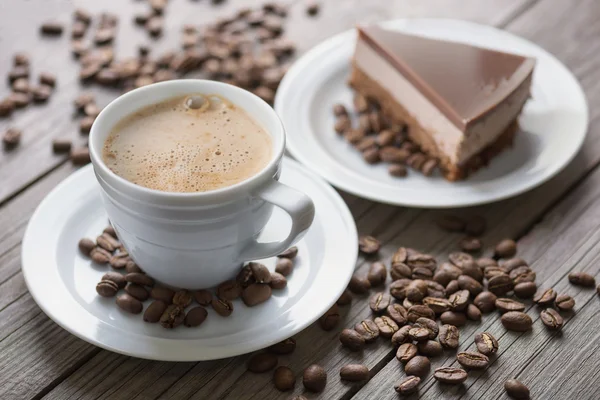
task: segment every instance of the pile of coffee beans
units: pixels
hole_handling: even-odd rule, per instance
[[[363,155],[364,161],[370,164],[384,162],[389,164],[388,169],[391,176],[404,177],[408,174],[407,166],[427,176],[432,176],[438,165],[438,161],[434,158],[427,156],[408,136],[407,125],[394,123],[385,118],[378,103],[373,99],[368,99],[356,92],[353,103],[353,112],[349,112],[347,107],[342,104],[337,104],[332,108],[335,119],[334,130]]]
[[[183,289],[179,290],[158,285],[133,261],[120,242],[113,227],[109,226],[94,240],[85,237],[78,242],[79,250],[96,264],[103,265],[109,264],[113,270],[104,274],[96,287],[97,294],[103,297],[116,297],[116,304],[124,311],[135,314],[143,313],[143,321],[150,323],[160,323],[164,328],[173,329],[182,324],[189,327],[199,326],[206,320],[208,313],[205,307],[211,306],[216,313],[223,317],[230,316],[234,309],[234,301],[241,298],[246,306],[253,307],[266,301],[272,296],[272,290],[281,290],[287,286],[287,275],[292,273],[298,250],[295,246],[279,255],[275,272],[270,272],[265,265],[255,262],[250,262],[241,269],[236,279],[223,282],[213,290],[188,291]],[[284,352],[285,344],[281,344],[273,350]],[[153,300],[144,311],[144,302],[149,299]],[[119,294],[122,289],[125,293]]]

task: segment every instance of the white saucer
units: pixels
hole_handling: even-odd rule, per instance
[[[282,181],[308,194],[314,200],[316,211],[314,223],[298,246],[299,250],[294,271],[288,278],[288,286],[285,290],[275,291],[271,300],[249,309],[240,300],[234,301],[234,313],[228,318],[221,317],[211,309],[204,324],[196,328],[179,327],[168,331],[159,325],[144,323],[141,315],[129,315],[116,306],[114,298],[102,298],[96,294],[95,286],[105,272],[111,270],[111,266],[96,266],[81,255],[76,244],[81,237],[95,238],[107,224],[107,218],[102,206],[99,187],[90,164],[63,181],[41,203],[30,220],[22,245],[22,268],[28,288],[34,299],[46,314],[62,327],[86,341],[109,350],[124,354],[148,359],[172,361],[196,361],[223,358],[250,352],[270,345],[296,334],[320,317],[339,297],[347,285],[353,272],[357,257],[357,232],[352,216],[341,198],[328,184],[293,160],[284,159]],[[290,229],[289,217],[277,208],[260,238],[266,241],[275,240],[284,236]],[[275,259],[263,260],[270,269],[274,269]]]
[[[518,133],[514,147],[493,159],[490,165],[463,182],[449,183],[439,176],[427,178],[417,173],[410,173],[408,178],[390,177],[384,164],[372,166],[363,161],[360,154],[334,132],[333,104],[340,103],[352,105],[352,93],[346,84],[356,39],[355,31],[351,30],[330,38],[307,53],[292,66],[280,85],[275,102],[275,109],[282,119],[287,132],[287,148],[294,157],[337,187],[361,197],[397,205],[438,208],[483,204],[517,195],[546,181],[566,166],[582,145],[588,126],[588,109],[584,94],[578,82],[561,62],[537,45],[507,32],[466,21],[435,19],[405,19],[381,23],[384,27],[435,38],[442,38],[537,57],[532,90],[532,96],[519,120],[522,132]]]

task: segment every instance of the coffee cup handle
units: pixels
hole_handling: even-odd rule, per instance
[[[302,238],[313,222],[315,211],[314,205],[311,199],[305,194],[299,191],[277,181],[273,179],[273,182],[259,192],[255,193],[255,196],[282,209],[290,215],[292,222],[291,230],[286,238],[281,241],[262,243],[256,241],[245,248],[240,256],[241,261],[247,261],[265,258],[280,254],[286,250]]]

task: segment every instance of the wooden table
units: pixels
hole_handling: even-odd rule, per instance
[[[567,319],[561,334],[551,333],[540,323],[538,310],[530,306],[528,312],[535,320],[532,332],[522,334],[504,331],[496,313],[486,315],[481,324],[469,324],[461,330],[461,348],[472,347],[474,333],[486,330],[498,335],[500,343],[499,355],[485,372],[472,373],[463,388],[442,388],[429,375],[419,387],[422,399],[504,399],[503,381],[515,377],[529,385],[534,399],[600,399],[600,300],[593,290],[570,286],[565,275],[579,269],[600,277],[600,172],[597,167],[600,160],[600,3],[596,0],[565,1],[561,0],[327,0],[316,18],[307,18],[303,0],[290,1],[287,35],[297,42],[301,53],[332,34],[351,28],[355,23],[416,16],[460,18],[498,26],[535,42],[554,54],[573,71],[582,84],[590,104],[590,127],[583,150],[563,172],[543,186],[513,199],[486,206],[456,212],[463,215],[484,215],[489,226],[482,241],[490,246],[506,236],[518,240],[519,255],[529,261],[536,272],[538,284],[574,296],[577,311]],[[27,50],[32,54],[34,73],[45,70],[58,74],[59,88],[48,105],[31,107],[7,120],[0,120],[0,132],[13,125],[25,130],[19,150],[0,153],[0,393],[0,399],[276,399],[293,397],[274,390],[270,374],[253,374],[246,371],[247,356],[210,362],[186,363],[154,362],[115,354],[86,343],[56,325],[38,308],[26,288],[20,266],[20,244],[28,219],[40,200],[59,182],[75,170],[64,156],[52,154],[50,143],[57,136],[73,137],[81,145],[86,140],[77,133],[77,122],[72,117],[72,99],[81,90],[76,65],[68,53],[68,34],[59,39],[40,38],[37,25],[50,17],[69,22],[74,3],[93,12],[114,11],[121,15],[117,55],[133,55],[137,45],[149,41],[145,33],[130,22],[134,12],[144,9],[144,3],[125,0],[96,1],[32,0],[4,0],[0,5],[0,76],[6,76],[14,51]],[[297,335],[297,352],[280,360],[280,364],[291,367],[299,378],[307,365],[319,362],[330,374],[325,392],[317,396],[308,394],[309,399],[397,399],[392,386],[405,376],[389,345],[370,346],[364,353],[350,353],[340,348],[337,332],[371,315],[364,298],[356,296],[351,306],[343,308],[343,320],[336,331],[324,332],[316,324]],[[380,257],[387,261],[398,245],[410,246],[443,258],[455,248],[460,235],[443,233],[433,224],[438,212],[388,206],[343,194],[355,217],[360,234],[373,234],[384,242]],[[161,50],[178,45],[180,23],[204,23],[220,15],[229,15],[240,6],[259,3],[251,0],[230,0],[219,6],[211,6],[208,1],[172,0],[166,14],[167,33],[151,47]],[[373,377],[364,385],[342,384],[338,375],[341,365],[355,362],[367,364]],[[433,368],[454,363],[453,352],[433,360]],[[97,91],[102,106],[115,96],[114,92]],[[369,264],[360,258],[357,271],[367,270]],[[302,393],[300,381],[293,394]],[[0,97],[9,89],[1,87]]]

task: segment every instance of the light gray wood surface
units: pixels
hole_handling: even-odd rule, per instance
[[[481,399],[506,398],[501,387],[505,379],[515,376],[529,385],[535,399],[599,399],[600,327],[598,316],[600,301],[593,291],[569,286],[565,275],[571,270],[584,270],[598,276],[598,198],[600,175],[596,168],[600,159],[598,112],[600,97],[599,6],[595,0],[572,2],[558,0],[520,1],[488,0],[380,1],[326,1],[320,15],[312,20],[304,14],[305,2],[294,0],[287,25],[290,36],[302,52],[332,34],[351,28],[354,24],[397,17],[422,16],[462,18],[503,27],[541,45],[567,64],[580,79],[590,103],[591,125],[584,149],[567,169],[545,185],[519,197],[496,204],[457,211],[465,215],[485,215],[489,225],[483,240],[488,247],[504,237],[519,238],[519,254],[532,263],[541,287],[553,287],[576,298],[576,312],[568,319],[562,335],[548,333],[539,320],[537,306],[527,311],[536,321],[530,334],[505,333],[495,313],[486,316],[481,324],[471,323],[461,329],[461,349],[472,346],[473,334],[487,329],[500,337],[500,354],[486,373],[471,374],[463,389],[442,388],[429,377],[421,384],[420,397],[428,399],[456,398]],[[72,97],[82,89],[73,76],[75,65],[65,53],[66,40],[40,40],[36,24],[52,16],[67,21],[73,6],[70,2],[33,0],[25,2],[10,0],[0,6],[0,76],[8,70],[12,51],[35,48],[33,63],[35,71],[47,70],[59,73],[59,88],[49,105],[27,109],[7,121],[0,120],[0,131],[10,124],[26,129],[24,144],[16,152],[0,154],[0,258],[0,399],[46,398],[51,399],[291,399],[291,393],[282,394],[274,389],[270,374],[252,374],[245,371],[246,356],[204,363],[169,363],[141,360],[104,351],[72,336],[45,317],[28,293],[20,269],[20,243],[28,218],[44,195],[75,169],[62,158],[51,154],[49,142],[58,134],[77,138],[76,123],[70,119]],[[299,378],[294,394],[301,394],[301,370],[313,362],[324,365],[328,372],[328,385],[321,395],[304,394],[310,399],[397,399],[392,386],[405,375],[390,346],[381,341],[356,355],[341,348],[337,337],[340,330],[370,316],[365,297],[356,296],[351,306],[342,307],[343,319],[336,330],[324,333],[316,324],[297,335],[298,348],[291,356],[280,357],[280,365],[289,365]],[[375,235],[385,243],[379,255],[387,261],[398,246],[409,246],[435,255],[441,260],[455,248],[460,235],[443,233],[432,222],[441,212],[393,207],[343,194],[354,216],[360,233]],[[178,23],[184,22],[202,23],[253,1],[227,1],[224,6],[212,7],[206,1],[172,0],[167,16],[168,34],[156,45],[162,50],[178,42]],[[112,10],[122,15],[117,50],[129,55],[146,36],[130,23],[133,11],[142,9],[142,2],[110,0],[105,2],[75,1],[93,11]],[[372,379],[362,386],[343,384],[338,376],[341,365],[355,362],[365,363],[371,370]],[[455,361],[452,352],[434,360],[433,366],[450,365]],[[102,102],[107,103],[116,93],[98,92]],[[370,264],[361,258],[356,268],[364,273]]]

